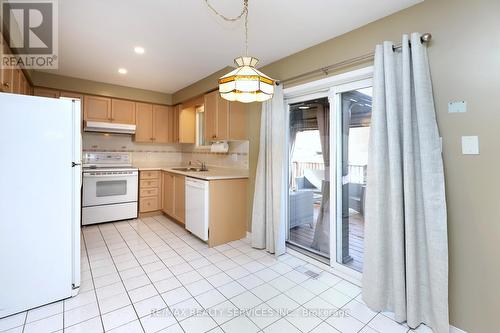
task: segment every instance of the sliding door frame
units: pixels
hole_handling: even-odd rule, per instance
[[[337,195],[342,191],[342,171],[341,167],[342,157],[342,146],[341,115],[340,94],[343,92],[356,89],[363,87],[371,86],[373,77],[373,66],[359,69],[284,89],[284,97],[287,108],[286,109],[285,122],[287,125],[287,131],[285,137],[286,184],[287,198],[289,196],[289,137],[289,117],[290,109],[288,105],[317,98],[329,97],[330,107],[330,146],[330,219],[329,223],[330,231],[330,267],[335,271],[339,271],[342,275],[357,284],[361,284],[362,273],[337,262],[338,251],[337,236],[337,231],[341,232],[342,220],[342,196]],[[289,237],[288,222],[289,216],[289,199],[287,199],[285,205],[285,215],[287,226],[287,240]],[[340,210],[336,211],[339,206]]]
[[[331,219],[330,228],[330,266],[346,274],[350,275],[356,280],[361,281],[362,273],[355,270],[340,263],[342,260],[342,244],[337,241],[339,236],[342,235],[342,228],[343,218],[342,213],[343,209],[342,192],[343,181],[342,168],[343,149],[342,116],[342,93],[358,89],[366,88],[372,86],[373,82],[373,78],[364,78],[351,81],[353,82],[336,85],[329,90],[330,113],[330,159],[331,164],[330,185],[330,214],[334,212],[335,220]]]

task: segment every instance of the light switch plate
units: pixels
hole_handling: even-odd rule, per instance
[[[467,102],[465,101],[452,101],[448,103],[448,112],[451,113],[465,113],[467,110]]]
[[[479,153],[479,141],[478,136],[462,136],[462,154],[465,155],[478,155]]]

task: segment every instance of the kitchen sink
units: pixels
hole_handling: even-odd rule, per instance
[[[180,171],[185,172],[194,172],[209,171],[207,170],[202,170],[202,168],[188,167],[180,167],[178,168],[172,168],[172,170]]]

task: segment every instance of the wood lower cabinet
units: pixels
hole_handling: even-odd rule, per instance
[[[209,238],[208,243],[209,247],[220,245],[232,241],[241,239],[246,236],[247,226],[247,193],[248,179],[225,179],[223,180],[210,180],[209,189]]]
[[[140,171],[139,182],[139,213],[147,213],[157,211],[161,209],[160,198],[162,197],[160,196],[161,182],[160,184],[161,176],[160,178],[161,172],[159,171]]]
[[[166,214],[175,219],[179,222],[183,224],[185,223],[185,176],[164,171],[162,172],[163,182],[162,181],[163,186],[162,190],[163,196],[162,203],[163,201],[162,211]]]

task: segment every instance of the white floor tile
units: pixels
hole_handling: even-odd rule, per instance
[[[284,333],[282,332],[291,333],[301,333],[299,329],[298,329],[286,320],[285,319],[281,319],[262,330],[266,333]]]
[[[33,309],[32,309],[27,312],[26,323],[28,323],[55,315],[63,312],[63,301],[58,301],[60,302],[57,302],[46,305]]]
[[[133,305],[139,317],[142,317],[163,309],[167,307],[166,303],[164,301],[160,295],[158,295],[153,297],[134,303],[133,304]]]
[[[172,277],[173,275],[168,268],[165,267],[151,272],[148,272],[147,274],[149,278],[153,283],[159,281]]]
[[[235,280],[238,279],[242,278],[250,274],[250,272],[244,268],[240,266],[238,266],[228,270],[225,270],[225,273]]]
[[[344,315],[344,313],[340,311],[337,315],[334,315],[326,320],[326,322],[338,330],[344,333],[354,333],[358,332],[366,325],[353,317],[348,315]]]
[[[335,284],[334,288],[338,290],[344,294],[349,296],[353,298],[357,296],[361,293],[361,288],[345,280],[343,280],[336,284]]]
[[[345,305],[349,302],[350,302],[352,298],[348,296],[333,288],[331,288],[319,295],[322,298],[333,305],[339,308],[343,307]]]
[[[188,299],[170,306],[170,310],[178,321],[184,320],[192,316],[203,312],[203,308],[199,304],[194,298],[188,298]]]
[[[272,298],[280,294],[280,291],[271,285],[267,283],[266,283],[251,289],[251,292],[261,299],[263,301],[267,301]]]
[[[24,332],[29,333],[35,333],[54,332],[63,329],[63,315],[64,314],[60,313],[55,315],[42,319],[35,321],[29,323],[24,326]]]
[[[115,283],[120,282],[120,276],[117,272],[113,272],[113,273],[102,276],[94,279],[94,286],[95,288],[99,288],[107,286]],[[80,286],[80,288],[80,293],[82,290]]]
[[[172,325],[167,328],[161,330],[157,333],[184,333],[184,332],[180,325],[176,323],[177,324]]]
[[[179,288],[169,291],[165,293],[161,294],[162,297],[166,303],[166,304],[170,306],[183,301],[187,299],[191,298],[191,296],[187,290],[183,287],[179,287]]]
[[[217,288],[228,283],[233,281],[233,279],[223,272],[216,274],[208,277],[206,278],[213,286]]]
[[[96,302],[96,298],[94,290],[93,290],[85,292],[81,293],[80,293],[74,297],[64,300],[64,310],[66,311],[85,305],[95,302]]]
[[[236,280],[237,282],[247,289],[250,290],[265,283],[263,280],[253,274],[249,274],[251,275],[248,275]]]
[[[217,288],[226,298],[231,298],[246,291],[246,289],[238,283],[234,281],[227,284],[221,286]]]
[[[355,300],[352,300],[352,301],[345,305],[342,309],[352,316],[359,320],[365,324],[372,320],[377,314],[377,313],[369,309],[366,305]]]
[[[325,319],[337,313],[338,309],[338,308],[329,303],[321,298],[317,297],[316,297],[311,300],[303,305],[307,310],[316,316],[320,318]]]
[[[103,332],[102,322],[100,317],[96,317],[91,319],[72,326],[66,328],[63,330],[67,333],[99,333]]]
[[[369,326],[377,331],[385,333],[405,333],[409,330],[405,327],[397,323],[392,320],[381,314],[378,314],[373,320],[368,323],[368,327]]]
[[[340,332],[331,326],[326,323],[327,322],[322,322],[322,323],[314,328],[310,333],[342,333]],[[360,332],[362,332],[361,330]]]
[[[190,284],[185,285],[185,288],[192,294],[190,295],[196,296],[206,292],[212,289],[214,289],[212,285],[207,281],[204,279],[197,281]]]
[[[97,302],[95,302],[86,305],[69,310],[64,312],[64,326],[66,327],[71,326],[98,316],[99,315],[99,311],[98,307]]]
[[[262,329],[270,325],[275,322],[281,318],[281,316],[268,305],[264,303],[257,306],[251,310],[246,313],[246,316],[252,320],[260,329]]]
[[[121,281],[111,285],[96,289],[97,296],[99,300],[102,299],[106,298],[126,292],[126,290],[122,282]],[[67,306],[67,304],[66,303],[65,306],[65,310]],[[74,298],[67,300],[69,301],[73,299]]]
[[[156,288],[158,292],[162,293],[181,287],[182,285],[177,279],[176,277],[172,276],[172,277],[162,280],[153,283]]]
[[[221,326],[222,330],[227,333],[254,333],[259,331],[259,329],[251,320],[244,316],[239,316],[225,323]]]
[[[162,312],[154,315],[150,315],[140,318],[143,328],[146,333],[152,333],[157,332],[162,329],[166,328],[176,323],[174,316],[170,312],[166,311],[162,311]]]
[[[128,306],[103,315],[102,318],[103,324],[106,331],[111,329],[116,328],[137,319],[137,316],[132,306]]]
[[[183,328],[186,333],[200,333],[205,332],[214,328],[217,326],[217,323],[211,318],[207,315],[201,315],[197,316],[192,316],[181,322],[180,323],[181,327]]]
[[[299,304],[285,295],[284,294],[280,294],[266,302],[269,306],[279,313],[282,317],[290,313],[299,307]]]
[[[203,279],[203,277],[197,272],[193,270],[188,272],[177,275],[176,276],[179,281],[184,285],[186,285],[197,281]]]
[[[284,318],[287,320],[301,331],[304,332],[308,332],[317,326],[323,321],[319,318],[310,313],[309,311],[302,307],[300,307]]]
[[[258,305],[262,303],[263,301],[249,291],[246,291],[230,299],[231,302],[238,308],[243,311],[251,309]]]
[[[226,300],[226,297],[221,294],[218,290],[214,289],[213,289],[194,297],[200,303],[202,307],[206,309],[216,305]]]
[[[140,323],[138,319],[128,323],[111,330],[108,332],[117,333],[142,333],[144,332]]]
[[[303,304],[309,301],[316,296],[311,292],[299,285],[296,286],[290,289],[283,293],[295,301],[300,304]]]
[[[282,292],[286,291],[286,290],[290,289],[296,285],[296,283],[295,283],[289,279],[283,276],[281,276],[277,278],[270,281],[269,282],[270,285]]]
[[[150,281],[147,275],[143,273],[143,274],[140,275],[129,279],[123,280],[123,283],[127,291],[128,291],[150,284]]]
[[[99,306],[101,314],[104,314],[113,311],[131,304],[130,300],[127,294],[128,293],[123,293],[116,295],[106,298],[99,300]]]
[[[155,288],[152,284],[150,284],[130,291],[128,293],[133,303],[158,295],[158,293]]]
[[[238,310],[231,302],[227,301],[224,302],[216,305],[207,310],[208,314],[220,325],[226,322],[239,315],[239,311]]]

